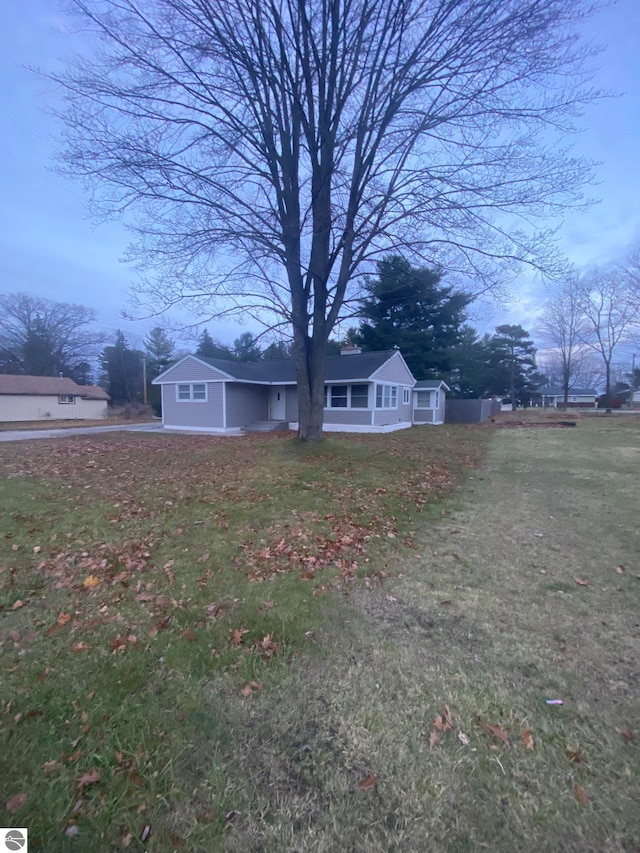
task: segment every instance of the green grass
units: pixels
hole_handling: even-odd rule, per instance
[[[593,417],[567,429],[422,428],[385,436],[334,437],[310,449],[284,436],[235,439],[130,434],[2,446],[5,478],[1,483],[0,560],[3,677],[1,715],[2,805],[21,792],[29,797],[16,813],[0,816],[6,826],[28,825],[33,849],[188,851],[529,851],[635,851],[640,845],[639,575],[640,420]],[[147,824],[153,832],[146,846],[137,839]],[[437,728],[448,707],[452,730]],[[547,698],[563,698],[560,708],[546,705]]]
[[[236,757],[277,741],[278,719],[251,720],[252,709],[301,677],[309,661],[325,659],[319,638],[327,615],[361,585],[379,585],[392,570],[397,555],[412,548],[417,519],[428,517],[483,451],[475,436],[420,429],[397,437],[333,438],[311,449],[285,437],[231,439],[121,434],[2,446],[4,477],[0,484],[0,562],[3,678],[0,712],[3,763],[1,804],[15,806],[15,794],[28,795],[18,812],[3,814],[4,825],[28,825],[32,849],[66,850],[71,843],[98,850],[143,849],[138,839],[144,826],[152,826],[151,850],[215,850],[227,845],[255,792]]]

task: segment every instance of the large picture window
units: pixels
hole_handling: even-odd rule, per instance
[[[178,402],[207,402],[207,387],[206,383],[185,383],[176,385],[176,398]]]
[[[398,389],[396,385],[384,384],[378,384],[376,387],[376,409],[382,409],[397,408],[397,395]]]
[[[351,385],[333,385],[325,386],[325,408],[368,408],[369,402],[369,392],[367,384],[355,384]]]

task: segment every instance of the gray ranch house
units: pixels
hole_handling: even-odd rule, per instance
[[[161,386],[163,422],[164,428],[230,434],[254,427],[298,429],[298,406],[294,359],[247,363],[188,355],[159,375],[152,383]],[[326,359],[324,430],[374,433],[395,431],[420,423],[443,423],[446,384],[436,381],[431,384],[418,383],[420,389],[415,393],[416,381],[398,350],[362,353],[358,348],[344,349],[340,355]]]
[[[564,389],[559,386],[542,386],[532,393],[531,401],[533,406],[558,408],[564,406]],[[592,388],[569,388],[567,408],[597,408],[597,391]]]

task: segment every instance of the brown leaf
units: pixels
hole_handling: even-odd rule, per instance
[[[89,650],[90,646],[85,642],[80,642],[71,646],[71,652],[79,652]]]
[[[256,681],[250,681],[242,687],[241,693],[244,697],[248,697],[256,690],[262,689],[262,685]]]
[[[63,626],[69,622],[71,618],[71,614],[67,613],[61,612],[58,617],[57,622],[58,625]]]
[[[48,761],[43,763],[42,768],[45,774],[51,773],[56,768],[57,764],[57,760]]]
[[[522,739],[524,744],[527,749],[534,749],[534,743],[533,738],[529,729],[522,730]]]
[[[584,755],[582,751],[577,749],[567,748],[565,751],[565,753],[571,762],[576,763],[580,763],[585,760]]]
[[[511,746],[507,732],[498,726],[488,723],[483,722],[479,716],[478,719],[478,723],[496,739],[503,743],[509,749]]]
[[[582,586],[588,586],[588,581],[582,578],[576,577],[575,580],[576,584]]]
[[[458,736],[458,737],[461,743],[465,746],[469,745],[470,741],[469,737],[464,733],[459,731]]]
[[[248,633],[248,629],[244,628],[236,628],[230,630],[231,640],[232,644],[236,647],[240,646],[242,642],[243,636]]]
[[[625,727],[616,727],[616,731],[622,736],[624,740],[630,742],[635,740],[635,735],[629,728]]]
[[[377,777],[371,774],[370,774],[357,785],[360,790],[369,790],[375,787],[377,783]]]
[[[28,795],[25,793],[18,793],[9,799],[6,804],[6,808],[9,813],[14,814],[24,805],[28,798]]]
[[[586,805],[590,799],[584,787],[579,785],[575,789],[575,795],[579,802]]]
[[[94,589],[100,584],[101,580],[93,575],[88,575],[83,582],[83,586],[87,589]]]
[[[436,731],[432,731],[430,734],[429,743],[429,745],[431,749],[435,747],[439,742],[439,737]]]
[[[19,599],[14,602],[14,603],[11,608],[12,610],[16,610],[21,608],[25,606],[25,602],[20,599]]]
[[[96,768],[87,772],[80,776],[76,783],[78,790],[89,785],[97,783],[101,780],[101,774]]]

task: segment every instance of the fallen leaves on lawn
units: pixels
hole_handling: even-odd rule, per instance
[[[470,741],[469,737],[464,733],[459,731],[458,736],[458,737],[461,743],[465,746],[469,745]]]
[[[254,691],[261,690],[262,686],[259,682],[255,681],[250,681],[244,685],[240,692],[242,696],[247,697],[253,694]]]
[[[581,763],[585,760],[583,752],[579,749],[574,749],[568,746],[565,751],[566,755],[572,763]]]
[[[433,749],[439,742],[439,736],[435,730],[432,730],[430,734],[429,743],[430,748]]]
[[[625,727],[616,727],[616,731],[622,736],[625,741],[630,742],[635,740],[635,735],[629,728]]]
[[[244,635],[248,633],[248,629],[244,628],[234,628],[229,631],[231,639],[232,645],[237,648],[242,644],[243,639]]]
[[[582,578],[576,577],[575,582],[577,585],[586,587],[589,583],[588,580]]]
[[[99,578],[93,575],[90,575],[85,578],[83,582],[83,586],[88,590],[93,589],[100,585],[101,582]]]
[[[81,641],[71,646],[71,652],[80,652],[89,650],[90,648],[89,644],[83,641]]]
[[[93,769],[81,775],[76,782],[77,789],[80,790],[90,785],[100,782],[101,778],[101,773],[97,769]]]
[[[6,808],[9,813],[14,814],[24,805],[28,798],[28,794],[23,792],[16,794],[10,798],[6,804]]]
[[[615,568],[616,573],[621,574],[623,574],[625,571],[625,566],[620,564],[619,566],[618,564]]]
[[[534,742],[533,738],[529,729],[522,730],[522,740],[526,748],[532,750],[534,749]]]
[[[589,803],[590,799],[584,787],[580,785],[575,787],[575,793],[576,799],[580,802],[585,805]]]
[[[476,720],[480,726],[492,735],[494,739],[504,744],[507,748],[511,748],[511,744],[507,732],[499,726],[484,722],[479,715]]]
[[[377,777],[371,774],[369,774],[358,784],[358,788],[363,791],[370,790],[376,786],[377,782]]]
[[[453,730],[453,723],[450,708],[446,703],[442,715],[437,715],[432,725],[436,729],[439,731],[444,732]]]

